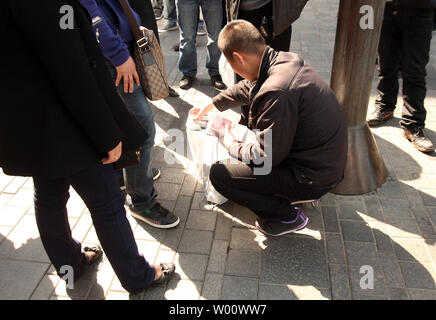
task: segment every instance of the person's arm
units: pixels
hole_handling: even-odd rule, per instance
[[[230,88],[223,91],[212,99],[213,105],[220,111],[224,111],[233,108],[248,105],[251,103],[250,96],[250,91],[255,84],[247,80],[242,80]]]
[[[98,39],[103,55],[110,61],[117,71],[117,77],[115,83],[117,87],[122,79],[123,81],[124,92],[133,92],[134,88],[134,80],[138,86],[140,85],[139,76],[136,69],[136,66],[132,58],[126,45],[122,40],[119,35],[115,34],[113,30],[105,20],[102,13],[95,0],[78,0],[86,9],[93,20],[99,17],[99,22],[93,26],[94,31],[98,34]]]
[[[250,91],[254,84],[246,80],[243,80],[238,83],[222,92],[216,96],[212,99],[212,103],[205,106],[201,108],[195,107],[190,110],[190,114],[196,116],[195,121],[197,122],[201,120],[208,112],[215,108],[222,112],[228,109],[248,105],[250,104]]]
[[[88,57],[82,41],[80,31],[87,32],[86,28],[78,29],[76,21],[73,29],[62,30],[59,23],[62,16],[59,11],[62,6],[68,4],[75,9],[74,18],[79,20],[78,14],[84,15],[72,1],[62,0],[41,0],[37,1],[19,0],[7,0],[17,25],[25,35],[29,43],[39,58],[61,102],[61,106],[65,107],[77,123],[80,128],[85,132],[96,147],[103,154],[114,149],[122,139],[122,134],[102,94],[92,71]],[[90,24],[88,32],[93,33]]]
[[[256,121],[256,127],[258,131],[256,134],[258,143],[241,143],[228,139],[227,146],[229,152],[233,157],[245,162],[250,162],[260,166],[265,159],[270,159],[273,167],[282,162],[289,155],[295,136],[296,130],[298,123],[298,113],[297,109],[289,105],[289,101],[286,94],[282,93],[272,93],[263,97],[257,104],[260,106],[268,106],[264,112],[260,114]]]
[[[130,54],[126,45],[122,40],[119,35],[116,34],[108,23],[104,18],[104,16],[97,4],[95,0],[78,0],[86,9],[93,20],[100,16],[99,22],[92,27],[96,33],[98,30],[98,39],[103,55],[116,67],[121,65],[127,61],[130,56]]]

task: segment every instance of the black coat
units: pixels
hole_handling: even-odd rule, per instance
[[[137,12],[141,19],[141,25],[149,29],[154,31],[154,33],[158,40],[160,42],[157,24],[156,22],[154,13],[151,1],[149,0],[129,0],[129,2],[132,8],[135,12]]]
[[[97,163],[122,140],[125,146],[131,147],[141,145],[146,137],[145,131],[129,112],[115,88],[91,26],[90,18],[86,11],[75,0],[2,0],[0,4],[0,37],[3,43],[0,55],[2,70],[0,81],[0,166],[7,175],[38,176],[53,178],[68,176]],[[70,29],[60,28],[60,20],[67,15],[59,12],[63,5],[69,5],[74,11],[74,28]]]

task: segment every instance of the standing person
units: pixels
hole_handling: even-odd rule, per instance
[[[227,198],[251,209],[259,218],[256,222],[256,226],[261,232],[276,236],[287,234],[304,228],[308,221],[302,210],[293,206],[291,202],[301,200],[318,199],[342,181],[347,157],[347,129],[344,115],[338,102],[332,91],[315,70],[296,54],[289,52],[277,51],[266,45],[264,39],[254,25],[244,20],[236,20],[227,24],[220,33],[218,45],[233,70],[245,79],[214,97],[212,103],[202,108],[193,108],[190,112],[196,116],[195,121],[199,121],[204,115],[215,107],[220,111],[241,107],[242,114],[240,124],[245,125],[250,130],[256,130],[257,141],[238,142],[227,129],[223,139],[223,144],[235,160],[213,163],[210,172],[210,180],[217,191]]]
[[[400,124],[404,131],[404,135],[412,144],[415,148],[422,152],[430,152],[434,151],[434,146],[424,131],[426,115],[424,103],[426,92],[426,66],[429,61],[429,56],[432,33],[434,11],[436,0],[395,0],[386,3],[385,11],[378,51],[379,55],[378,62],[379,81],[377,86],[378,94],[373,112],[367,119],[369,126],[376,126],[392,118],[396,107],[399,88],[398,75],[401,71],[403,86],[403,103],[402,117]]]
[[[166,32],[176,30],[178,29],[177,22],[177,14],[176,9],[175,0],[163,0],[163,23],[161,27],[159,27],[159,32]]]
[[[208,70],[212,86],[218,89],[224,89],[225,86],[219,73],[219,68],[218,63],[221,54],[217,46],[218,35],[221,30],[222,20],[222,4],[221,0],[176,0],[177,16],[178,23],[181,31],[180,36],[179,61],[179,70],[184,74],[179,84],[181,89],[187,89],[193,86],[197,72],[197,54],[195,44],[197,32],[197,28],[200,6],[202,11],[203,17],[206,27],[208,38],[206,67]]]
[[[292,32],[292,23],[297,20],[308,0],[226,0],[227,18],[227,22],[237,19],[242,19],[248,21],[258,28],[260,32],[265,39],[267,45],[278,51],[289,51]]]
[[[107,59],[107,65],[119,92],[130,110],[146,130],[148,137],[140,151],[140,163],[136,166],[132,166],[124,169],[124,175],[128,202],[132,216],[158,228],[172,228],[179,224],[180,219],[165,208],[156,200],[157,192],[154,186],[153,173],[151,166],[151,155],[156,131],[152,112],[139,81],[139,78],[133,58],[134,37],[122,8],[118,0],[79,0],[88,11],[92,19],[100,18],[99,23],[94,25],[94,29],[99,35],[99,41],[102,52]],[[140,25],[140,17],[134,12],[135,17]]]
[[[0,3],[0,36],[9,44],[0,53],[1,60],[8,61],[3,67],[4,76],[0,80],[0,92],[3,101],[0,107],[0,166],[7,175],[33,176],[34,188],[35,216],[42,243],[51,262],[60,276],[63,265],[73,267],[74,278],[76,282],[102,254],[101,247],[82,247],[81,243],[72,237],[67,215],[67,204],[70,185],[74,188],[88,207],[99,240],[122,286],[131,293],[142,291],[154,283],[161,282],[174,272],[174,264],[151,265],[139,252],[124,207],[124,198],[119,188],[112,165],[119,157],[125,145],[139,146],[146,137],[145,131],[130,113],[116,91],[98,45],[87,14],[75,0],[42,0],[38,1],[16,0],[7,0]],[[72,16],[66,20],[72,24],[66,26],[60,11]],[[23,79],[32,84],[23,86]]]

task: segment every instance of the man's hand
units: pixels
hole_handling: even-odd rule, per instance
[[[103,165],[104,165],[116,162],[120,158],[122,151],[122,142],[118,142],[120,143],[112,150],[108,152],[108,154],[107,158],[104,158],[101,160]]]
[[[117,73],[117,77],[115,83],[115,85],[117,88],[123,78],[124,90],[124,92],[127,93],[129,92],[132,93],[134,89],[134,80],[138,86],[140,85],[139,76],[136,70],[136,66],[132,58],[132,57],[129,56],[128,60],[120,66],[116,67]]]
[[[200,108],[196,107],[192,108],[189,112],[191,115],[195,116],[194,122],[197,122],[201,120],[204,116],[205,115],[215,107],[213,104],[209,104],[204,107]]]
[[[223,143],[227,150],[230,150],[230,146],[235,142],[236,142],[235,138],[233,136],[230,132],[231,128],[230,129],[230,125],[226,125],[225,129],[225,133],[223,139]]]

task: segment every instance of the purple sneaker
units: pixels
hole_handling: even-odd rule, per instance
[[[262,233],[274,236],[280,236],[289,233],[295,232],[304,228],[307,224],[309,220],[307,216],[306,217],[301,208],[296,208],[298,212],[296,218],[290,221],[269,221],[261,219],[256,220],[255,225],[259,231],[263,232]]]

